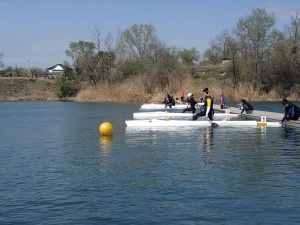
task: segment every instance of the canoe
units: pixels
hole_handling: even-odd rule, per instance
[[[192,114],[191,112],[181,113],[163,112],[159,111],[161,112],[143,112],[133,113],[133,118],[136,119],[143,119],[147,118],[150,119],[154,118],[158,119],[158,118],[162,119],[179,118],[192,118]],[[223,118],[229,118],[238,117],[238,114],[222,113],[215,113],[214,116],[214,118],[222,119]]]
[[[197,121],[185,120],[161,120],[153,119],[151,120],[126,120],[125,122],[128,128],[129,127],[145,127],[143,128],[150,127],[188,127],[186,126],[195,127],[208,127],[212,125],[207,121],[203,121],[195,120]],[[251,121],[247,120],[249,121],[212,121],[221,127],[249,127],[247,126],[254,127],[262,126],[265,127],[281,127],[281,124],[277,122],[269,122]]]

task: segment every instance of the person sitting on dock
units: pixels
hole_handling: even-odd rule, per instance
[[[240,114],[244,114],[243,113],[245,110],[246,114],[248,114],[252,113],[254,109],[253,106],[244,99],[241,99],[242,110]]]
[[[175,101],[173,97],[173,96],[168,93],[165,95],[165,97],[162,103],[163,103],[165,104],[165,108],[169,107],[172,108],[172,106],[175,106]]]
[[[285,112],[284,116],[281,121],[280,123],[282,123],[286,121],[298,120],[300,115],[300,111],[299,107],[294,104],[286,99],[283,99],[282,103],[285,107]]]
[[[186,102],[186,97],[185,99],[184,93],[182,90],[180,93],[180,101],[182,102]]]
[[[199,117],[204,116],[208,117],[209,121],[212,121],[213,119],[214,110],[213,107],[213,100],[209,93],[209,92],[208,88],[204,88],[203,91],[205,97],[204,98],[204,103],[203,108],[204,110],[197,114],[193,116],[193,120],[197,120],[198,118]],[[196,106],[198,105],[197,103]]]
[[[187,99],[188,104],[189,102],[189,107],[183,109],[182,113],[185,113],[187,111],[192,111],[193,115],[195,114],[196,110],[195,106],[197,103],[194,98],[192,93],[189,93]]]

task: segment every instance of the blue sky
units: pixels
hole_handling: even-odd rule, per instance
[[[0,0],[0,53],[4,53],[3,61],[6,66],[31,67],[46,68],[66,60],[71,62],[70,58],[66,57],[65,52],[71,42],[86,41],[92,41],[92,34],[96,26],[102,29],[103,38],[110,32],[115,39],[118,31],[123,31],[135,24],[153,24],[159,40],[163,41],[169,46],[174,46],[181,49],[185,48],[190,49],[194,47],[198,49],[201,54],[209,47],[210,41],[226,29],[234,28],[239,19],[249,16],[253,8],[264,8],[269,13],[274,12],[276,19],[276,27],[283,32],[283,26],[290,23],[290,16],[300,9],[300,0],[187,0]]]

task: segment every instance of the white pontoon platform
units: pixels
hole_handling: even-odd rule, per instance
[[[191,112],[181,113],[163,112],[159,111],[161,112],[143,112],[133,113],[133,118],[136,119],[146,119],[144,118],[151,119],[163,119],[182,118],[192,118],[192,116],[193,116]],[[220,119],[229,118],[238,117],[238,114],[222,113],[215,113],[214,116],[215,119]]]
[[[161,120],[154,119],[150,120],[129,120],[125,121],[127,127],[180,127],[190,127],[188,126],[195,127],[206,127],[213,126],[208,121],[204,121],[178,120]],[[215,122],[218,126],[223,127],[241,127],[239,126],[246,127],[255,127],[259,126],[270,127],[281,127],[281,124],[278,122],[267,122],[251,121],[247,120],[245,121],[213,121],[214,124]]]
[[[145,110],[154,110],[152,109],[161,110],[167,109],[170,110],[180,110],[180,109],[182,110],[189,107],[189,105],[185,103],[181,104],[175,104],[175,106],[167,107],[166,108],[165,104],[161,103],[145,103],[141,105],[140,110],[140,111]],[[200,105],[204,105],[204,103],[197,103]]]

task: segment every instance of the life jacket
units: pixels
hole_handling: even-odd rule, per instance
[[[184,92],[180,92],[180,98],[183,98],[184,96]]]
[[[206,96],[204,100],[204,106],[206,110],[207,104],[207,99],[211,99],[211,109],[213,109],[213,101],[212,97],[208,96]]]

